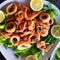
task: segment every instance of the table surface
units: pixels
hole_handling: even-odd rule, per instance
[[[54,4],[60,9],[60,0],[46,0],[52,2]],[[2,60],[6,60],[1,53],[0,54],[0,59]],[[0,4],[1,3],[5,0],[0,0]],[[48,58],[48,60],[49,60],[49,59]]]

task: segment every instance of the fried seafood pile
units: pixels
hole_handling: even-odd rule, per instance
[[[46,37],[48,34],[50,27],[54,22],[48,13],[44,10],[38,11],[40,12],[33,11],[27,6],[23,4],[19,3],[18,4],[16,3],[10,3],[6,8],[6,13],[10,16],[3,21],[6,25],[5,28],[5,30],[4,31],[0,30],[0,34],[4,36],[6,39],[10,39],[10,43],[11,41],[12,45],[17,46],[17,48],[21,50],[24,49],[29,48],[31,45],[32,44],[36,43],[36,47],[42,51],[43,54],[47,48],[48,49],[54,44],[52,44],[48,46],[46,46],[45,42],[41,40],[41,38],[39,37],[43,36],[41,37]]]

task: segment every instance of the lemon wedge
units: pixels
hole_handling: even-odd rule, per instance
[[[55,25],[51,28],[51,32],[52,36],[54,36],[56,38],[60,38],[60,25]]]
[[[0,10],[0,23],[3,22],[4,18],[5,20],[5,16],[3,12],[3,11]]]
[[[33,11],[40,11],[43,7],[43,1],[41,0],[31,0],[30,2],[30,6]]]
[[[35,55],[30,55],[28,56],[27,56],[25,60],[37,60],[39,59],[34,56]]]

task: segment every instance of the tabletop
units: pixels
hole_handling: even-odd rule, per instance
[[[60,0],[46,0],[49,1],[56,5],[59,9],[60,11]],[[0,51],[0,59],[2,60],[6,60],[1,53]],[[1,3],[5,0],[0,0],[0,4]],[[49,60],[49,59],[48,58],[48,60]]]

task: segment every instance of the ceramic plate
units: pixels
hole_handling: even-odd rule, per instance
[[[3,54],[6,59],[7,60],[24,60],[23,58],[17,59],[19,58],[16,58],[12,50],[13,49],[7,49],[7,51],[4,47],[4,46],[1,45],[0,48],[1,53]],[[13,2],[18,2],[23,3],[29,5],[30,0],[8,0],[4,1],[4,2],[0,4],[0,9],[4,9],[4,5],[5,7],[8,3]],[[58,43],[58,39],[57,41],[53,47],[51,48],[49,52],[47,52],[43,59],[40,60],[45,60],[49,57],[52,52],[52,51],[57,44]],[[59,14],[57,18],[57,20],[60,24],[60,12],[58,8],[54,5],[53,4],[53,8],[56,9]],[[48,1],[44,1],[43,0],[44,4],[49,4],[49,2]]]

